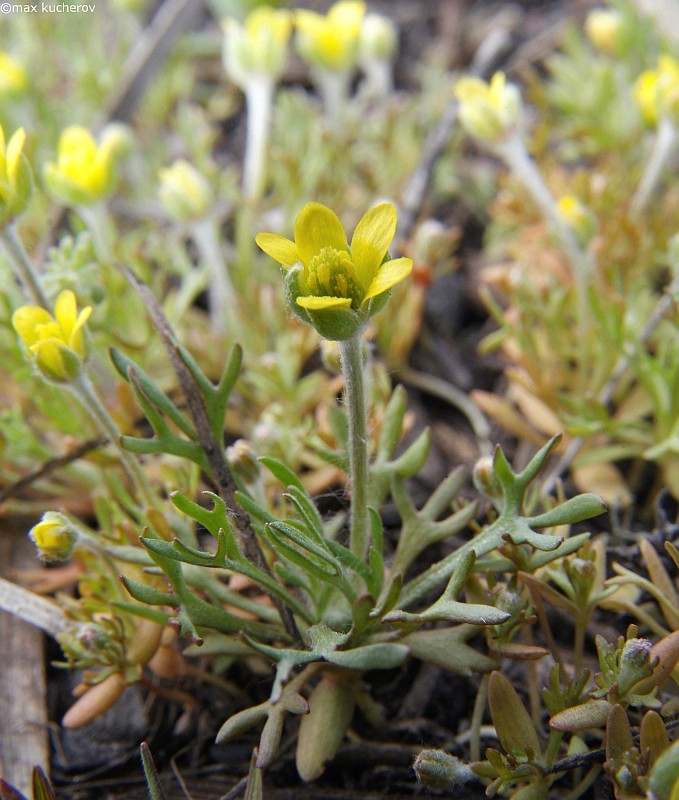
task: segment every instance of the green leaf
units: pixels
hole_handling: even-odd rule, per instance
[[[197,438],[194,428],[176,406],[148,375],[133,361],[116,348],[112,347],[109,352],[113,363],[120,375],[131,383],[136,393],[143,392],[143,396],[174,423],[188,438],[193,439]]]
[[[391,643],[379,643],[343,650],[337,650],[325,656],[327,661],[341,667],[358,670],[391,669],[401,665],[409,653],[409,649],[406,645]]]
[[[341,565],[335,557],[325,541],[321,543],[310,537],[301,523],[297,526],[294,521],[286,522],[280,520],[267,524],[265,531],[271,535],[284,549],[286,556],[294,563],[301,564],[291,556],[291,550],[296,554],[301,554],[299,550],[290,546],[286,540],[290,540],[300,548],[305,557],[305,563],[310,563],[316,568],[321,571],[319,576],[339,577],[342,573]]]
[[[466,644],[467,640],[478,634],[479,630],[476,626],[459,625],[454,627],[438,628],[416,631],[402,638],[401,642],[409,647],[412,655],[423,661],[433,664],[456,674],[468,676],[474,673],[482,673],[491,671],[498,666],[495,661]]]
[[[162,787],[162,785],[149,748],[147,742],[142,742],[140,749],[140,754],[147,787],[151,800],[166,800],[166,796]]]
[[[172,593],[166,592],[126,577],[122,575],[121,580],[126,589],[132,597],[142,603],[153,605],[165,605],[176,606],[177,602],[177,597]]]
[[[427,427],[408,448],[397,458],[393,461],[391,465],[394,472],[402,478],[412,477],[418,474],[422,469],[429,455],[431,447],[431,432]]]
[[[507,754],[520,757],[527,757],[531,760],[540,757],[541,751],[538,735],[528,712],[513,686],[502,673],[496,671],[491,674],[488,686],[488,698],[491,717],[502,746]]]
[[[584,493],[563,502],[546,512],[526,519],[526,523],[532,528],[552,527],[564,524],[571,524],[594,517],[606,511],[606,505],[602,498],[592,493]]]
[[[287,487],[296,486],[302,493],[306,492],[302,483],[293,471],[279,460],[274,458],[263,456],[258,459],[279,481],[283,485]]]
[[[293,504],[306,524],[308,532],[313,535],[318,542],[324,540],[323,531],[323,522],[317,508],[306,491],[300,490],[297,486],[291,485],[287,493],[283,495]]]
[[[35,766],[32,771],[32,784],[33,800],[55,800],[55,794],[51,784],[41,767]]]
[[[270,702],[268,700],[258,705],[247,708],[231,716],[223,723],[216,736],[215,743],[221,744],[236,738],[249,730],[267,717]]]

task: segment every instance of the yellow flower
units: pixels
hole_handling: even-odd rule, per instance
[[[657,69],[644,71],[635,82],[634,93],[635,99],[645,122],[650,126],[655,126],[661,118],[670,118],[675,124],[679,124],[679,62],[669,56],[659,56]]]
[[[27,160],[23,153],[23,148],[26,136],[25,131],[21,128],[16,130],[6,145],[4,131],[0,125],[0,226],[4,226],[25,209],[31,196],[33,182],[31,170]]]
[[[39,552],[40,558],[47,562],[68,560],[78,537],[77,532],[65,516],[56,512],[47,511],[42,517],[41,521],[30,530],[28,535],[35,544]]]
[[[101,144],[97,145],[96,141],[88,130],[79,126],[70,126],[63,131],[59,139],[57,163],[46,163],[44,177],[48,188],[58,200],[70,205],[89,205],[97,202],[107,195],[112,188],[114,173],[114,153],[119,144],[118,137],[114,136],[105,137]]]
[[[360,0],[341,0],[331,7],[326,16],[304,9],[297,10],[295,17],[297,36],[296,43],[301,56],[314,65],[331,71],[342,72],[352,69],[356,62],[360,32],[365,12],[365,4]]]
[[[259,247],[283,266],[286,271],[285,282],[290,306],[302,319],[315,327],[327,339],[338,340],[350,338],[385,304],[390,289],[408,276],[412,268],[412,260],[408,258],[389,259],[388,248],[395,234],[397,217],[394,205],[385,202],[369,210],[358,223],[349,246],[343,225],[335,213],[325,205],[310,203],[301,208],[294,225],[294,242],[274,233],[261,233],[255,238]]]
[[[278,79],[284,71],[287,55],[287,46],[291,34],[292,22],[291,14],[284,10],[275,10],[268,6],[262,6],[251,12],[243,25],[233,19],[226,20],[223,25],[225,35],[223,56],[224,66],[231,79],[244,90],[249,75],[258,74],[268,75]]]
[[[206,179],[198,170],[185,160],[177,160],[168,168],[160,170],[160,184],[158,192],[160,201],[169,215],[174,219],[180,222],[191,222],[204,217],[212,202],[210,187]]]
[[[27,77],[22,65],[4,51],[0,51],[0,96],[15,95],[23,93],[27,87]]]
[[[507,84],[504,73],[496,72],[489,83],[477,77],[465,77],[457,81],[454,87],[454,92],[459,104],[459,117],[461,125],[471,135],[485,141],[496,142],[505,138],[512,132],[518,121],[521,108],[521,99],[517,88],[511,84]]]
[[[15,311],[12,318],[13,326],[34,357],[36,365],[46,378],[60,383],[72,381],[77,377],[87,356],[87,345],[84,326],[92,311],[92,307],[86,307],[78,313],[75,295],[71,290],[63,290],[56,299],[53,318],[46,309],[36,306],[23,306]]]

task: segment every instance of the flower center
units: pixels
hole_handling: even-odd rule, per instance
[[[311,259],[305,270],[305,278],[311,294],[318,296],[326,296],[346,298],[351,298],[353,307],[360,305],[363,294],[356,276],[356,270],[348,252],[328,247],[324,247]]]

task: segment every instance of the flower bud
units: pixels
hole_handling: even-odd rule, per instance
[[[178,222],[193,222],[205,216],[212,202],[212,194],[207,180],[198,170],[185,160],[177,160],[168,168],[160,170],[160,183],[158,194],[160,200],[168,215]]]
[[[470,766],[443,750],[423,750],[414,761],[413,768],[419,780],[429,789],[433,791],[443,791],[448,790],[457,785],[463,784],[475,778]]]
[[[261,475],[261,467],[255,456],[250,443],[244,439],[239,439],[226,449],[226,455],[229,466],[236,476],[248,484],[252,484],[256,482]]]
[[[517,126],[521,111],[521,100],[518,88],[511,84],[507,84],[504,73],[496,72],[489,83],[477,77],[466,77],[458,80],[454,87],[454,92],[459,104],[459,121],[467,133],[483,141],[498,142],[508,138]]]
[[[385,16],[371,12],[364,17],[360,30],[359,41],[359,57],[361,62],[368,60],[391,61],[395,55],[398,41],[397,31],[393,22]]]
[[[252,76],[267,75],[274,79],[279,79],[284,70],[287,57],[287,49],[292,27],[292,19],[290,13],[284,10],[275,10],[267,6],[263,6],[252,11],[246,19],[244,25],[233,19],[226,20],[223,25],[224,35],[223,61],[225,69],[231,80],[244,90]]]
[[[0,226],[6,225],[25,209],[31,197],[33,185],[32,172],[29,164],[23,153],[23,148],[26,136],[25,131],[21,128],[17,129],[6,145],[3,129],[0,125]]]
[[[619,11],[612,9],[593,9],[588,15],[585,22],[585,33],[590,41],[599,51],[612,56],[620,55],[624,48],[624,20]]]
[[[474,466],[472,476],[474,485],[476,489],[490,500],[496,506],[502,502],[503,498],[503,492],[502,487],[495,473],[493,466],[493,456],[484,456],[477,460]]]
[[[28,535],[37,547],[40,558],[46,562],[64,561],[70,557],[78,537],[77,531],[65,515],[57,512],[48,511],[43,514],[41,521],[30,530]]]
[[[651,655],[652,645],[650,641],[640,638],[634,638],[625,642],[621,656],[618,677],[618,688],[620,695],[624,697],[632,688],[642,680],[647,678],[652,674],[654,666],[651,662]]]

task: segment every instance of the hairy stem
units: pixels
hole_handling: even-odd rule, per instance
[[[653,148],[651,155],[631,203],[631,211],[633,215],[639,215],[644,210],[656,187],[677,139],[677,129],[671,120],[665,116],[659,123]]]
[[[23,287],[29,299],[35,304],[44,308],[48,308],[48,302],[41,285],[38,274],[21,241],[14,222],[0,229],[0,240],[7,255],[12,269]]]
[[[348,339],[339,342],[341,362],[345,383],[345,401],[348,419],[349,479],[351,495],[350,526],[350,548],[353,554],[361,559],[365,559],[368,540],[368,468],[366,406],[363,369],[361,333],[360,330]]]
[[[113,446],[117,449],[122,465],[132,481],[141,499],[149,506],[154,506],[156,502],[146,477],[139,463],[134,455],[123,448],[120,441],[121,435],[120,431],[97,395],[89,379],[85,373],[81,373],[75,381],[69,385],[78,400],[98,428],[109,440]]]
[[[235,334],[237,318],[236,295],[221,249],[219,241],[217,227],[214,219],[208,218],[194,224],[191,229],[191,235],[200,254],[201,261],[207,266],[209,275],[208,294],[208,305],[210,320],[215,330],[221,333],[228,331],[231,335]]]

